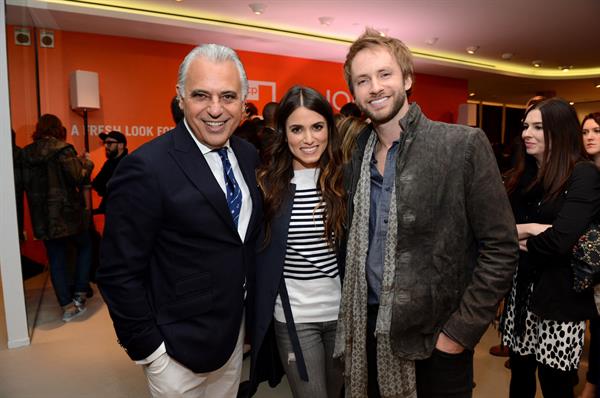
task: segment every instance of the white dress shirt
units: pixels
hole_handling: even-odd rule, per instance
[[[238,232],[242,241],[244,241],[252,211],[252,202],[249,190],[234,152],[231,148],[228,140],[224,145],[227,149],[228,158],[233,170],[235,178],[242,192],[242,204],[238,221]],[[185,118],[184,123],[188,131],[204,156],[216,180],[223,191],[225,198],[227,194],[226,189],[226,183],[224,174],[223,163],[218,153],[214,150],[201,143],[192,132]]]

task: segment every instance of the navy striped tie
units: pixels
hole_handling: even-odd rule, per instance
[[[226,191],[227,203],[235,226],[237,227],[238,225],[242,202],[242,192],[235,178],[233,170],[227,154],[227,147],[224,147],[217,150],[223,165],[224,174],[226,185]]]

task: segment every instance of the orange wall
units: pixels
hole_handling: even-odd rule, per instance
[[[173,125],[168,104],[175,93],[176,76],[179,64],[192,46],[179,44],[111,36],[61,31],[55,30],[55,48],[39,48],[41,113],[54,113],[62,119],[69,132],[69,139],[79,151],[83,151],[83,125],[81,116],[69,108],[69,74],[76,69],[98,72],[99,78],[101,110],[89,111],[89,123],[92,135],[98,134],[98,126],[119,127],[128,132],[129,147],[134,148]],[[276,83],[276,100],[292,85],[301,84],[316,88],[329,98],[336,111],[349,100],[350,96],[343,78],[342,64],[244,51],[238,51],[250,80]],[[33,47],[16,46],[10,39],[8,49],[12,123],[17,133],[17,143],[21,146],[28,144],[35,124],[36,116]],[[458,105],[467,100],[467,84],[465,80],[417,74],[411,101],[416,101],[431,119],[455,122]],[[90,137],[92,157],[99,166],[104,162],[99,139]],[[258,100],[251,100],[260,108],[271,99],[272,88],[260,85]],[[152,136],[132,135],[143,130],[151,130]],[[12,39],[12,25],[7,36]],[[70,135],[75,129],[80,135]]]
[[[119,129],[128,135],[128,145],[131,150],[172,127],[170,102],[174,94],[179,63],[193,46],[188,45],[112,36],[54,30],[55,48],[38,48],[39,58],[41,113],[52,113],[57,115],[67,127],[68,139],[79,152],[83,152],[83,118],[69,107],[69,75],[74,70],[93,71],[99,73],[100,109],[89,112],[90,138],[90,153],[98,171],[105,160],[103,148],[97,136],[101,129]],[[301,84],[313,87],[329,98],[336,111],[350,99],[343,76],[342,64],[337,63],[242,51],[238,54],[245,66],[249,80],[268,83],[258,86],[257,99],[251,100],[260,108],[272,99],[273,89],[269,84],[276,86],[275,97],[277,101],[292,85]],[[17,46],[12,39],[14,26],[8,26],[8,58],[12,125],[17,133],[17,144],[22,147],[28,144],[37,119],[34,56],[34,46]],[[432,119],[450,122],[456,121],[458,105],[467,100],[467,84],[465,80],[417,74],[411,100],[419,103],[425,113]],[[152,135],[141,136],[139,132],[148,132]],[[94,197],[95,207],[100,202]]]
[[[409,101],[418,103],[424,113],[431,119],[451,123],[456,123],[459,104],[466,103],[468,96],[468,88],[467,81],[462,79],[456,79],[438,76],[421,74],[417,74],[413,86],[413,91]]]
[[[14,27],[8,25],[7,40],[8,74],[9,82],[10,103],[12,128],[16,131],[17,145],[23,146],[31,141],[30,137],[34,129],[37,116],[35,72],[35,65],[34,52],[32,46],[17,46],[12,39]]]

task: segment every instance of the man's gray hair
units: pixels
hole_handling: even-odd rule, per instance
[[[242,102],[246,99],[248,91],[248,82],[245,70],[236,52],[230,48],[225,46],[214,44],[204,44],[193,49],[184,59],[180,65],[178,75],[178,80],[177,84],[179,88],[177,95],[182,98],[184,94],[185,80],[189,67],[193,60],[198,57],[202,57],[212,62],[219,62],[232,61],[235,65],[240,76]]]

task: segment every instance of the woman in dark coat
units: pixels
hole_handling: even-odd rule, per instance
[[[600,398],[600,387],[597,386],[600,384],[600,316],[590,320],[590,341],[587,378],[586,383],[580,397],[583,398]],[[600,170],[600,112],[595,112],[585,116],[582,122],[582,130],[583,142],[586,153]],[[596,303],[600,313],[600,284],[595,287]]]
[[[345,214],[341,152],[331,107],[324,97],[313,89],[297,86],[290,89],[280,102],[276,116],[277,134],[271,150],[270,161],[258,171],[258,181],[264,196],[265,220],[265,237],[257,258],[253,303],[252,354],[250,382],[253,393],[261,381],[268,380],[272,386],[278,383],[284,370],[287,376],[294,397],[319,398],[338,398],[343,386],[342,364],[332,358],[341,292],[341,278],[343,271],[337,257],[337,246],[342,233]]]
[[[517,164],[508,174],[506,183],[514,213],[520,242],[520,259],[506,307],[503,341],[510,350],[511,377],[510,397],[529,398],[535,396],[537,372],[544,397],[573,398],[573,388],[577,382],[577,370],[583,348],[585,321],[597,314],[592,291],[577,294],[573,289],[573,273],[571,267],[572,247],[600,212],[600,174],[592,162],[585,159],[582,145],[580,128],[575,110],[562,99],[553,98],[536,104],[527,109],[523,126],[523,151]]]

